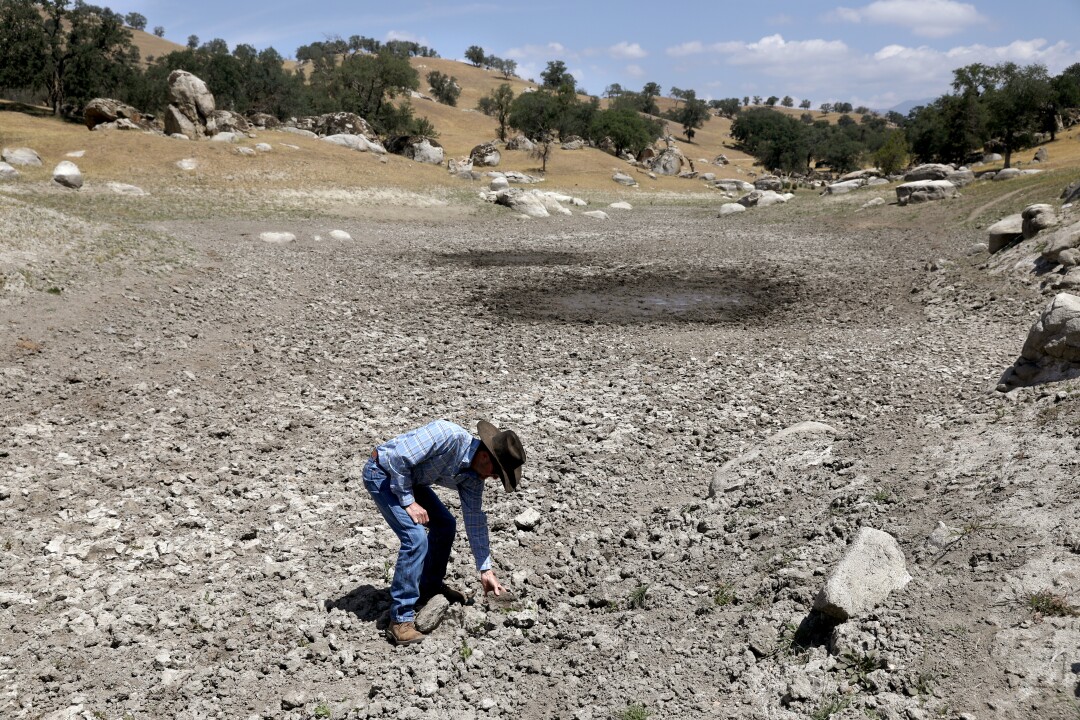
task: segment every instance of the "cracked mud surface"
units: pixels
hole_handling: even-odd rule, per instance
[[[834,707],[833,718],[1075,718],[1080,690],[1080,620],[1032,612],[1032,594],[1080,597],[1080,544],[1077,493],[1080,392],[1063,385],[994,394],[1044,298],[1025,283],[989,274],[965,253],[981,232],[856,227],[851,217],[778,212],[724,223],[709,209],[653,207],[598,223],[581,217],[533,224],[494,214],[434,221],[344,219],[158,221],[71,231],[154,238],[132,261],[49,254],[41,239],[24,284],[6,283],[0,350],[0,463],[0,711],[6,717],[168,717],[608,718],[638,703],[658,717],[804,718]],[[531,458],[519,494],[490,486],[486,500],[497,572],[516,594],[510,605],[483,600],[457,610],[420,646],[394,649],[382,639],[396,542],[357,481],[356,460],[385,438],[436,417],[471,426],[481,417],[518,431]],[[854,533],[864,524],[893,534],[904,551],[913,580],[870,614],[830,629],[809,614],[813,599]],[[769,449],[709,498],[710,479],[724,462],[766,445]],[[837,431],[768,445],[765,438],[806,419],[830,424]],[[451,583],[477,591],[468,551],[460,544],[452,561]],[[36,228],[33,198],[22,197],[3,221]],[[926,543],[939,520],[959,532],[944,549]],[[257,240],[265,229],[296,232],[298,243],[277,246]],[[513,519],[527,508],[541,513],[535,530],[518,530]],[[333,227],[349,231],[353,241],[314,241]]]

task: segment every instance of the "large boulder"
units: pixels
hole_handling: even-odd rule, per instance
[[[691,170],[693,169],[686,157],[676,147],[670,147],[649,160],[647,164],[650,169],[655,173],[659,175],[672,176],[680,175],[683,171],[685,167]]]
[[[846,194],[865,186],[867,179],[859,178],[833,183],[826,187],[826,192],[831,195]]]
[[[165,129],[167,134],[177,133],[187,135],[191,140],[214,134],[213,122],[208,126],[208,122],[215,110],[214,98],[203,81],[189,72],[182,70],[173,70],[168,77],[170,104],[165,115]],[[188,123],[179,122],[178,115],[186,119]]]
[[[494,142],[488,142],[474,147],[470,152],[469,156],[474,167],[497,167],[501,161],[501,154]]]
[[[1021,170],[1017,168],[1012,167],[1010,168],[1004,168],[996,173],[993,178],[994,181],[1001,181],[1013,179],[1021,176]]]
[[[550,213],[545,202],[538,193],[524,191],[519,188],[509,188],[497,192],[495,198],[496,203],[510,208],[529,217],[538,218],[550,217]]]
[[[527,137],[523,134],[519,134],[506,141],[506,150],[514,150],[531,151],[535,148],[535,144]]]
[[[836,620],[843,621],[853,617],[861,617],[885,600],[890,593],[903,587],[912,579],[907,571],[904,555],[896,540],[888,533],[867,527],[862,527],[814,601],[814,609]]]
[[[1006,247],[1023,236],[1023,216],[1018,213],[1002,219],[990,226],[988,230],[988,249],[990,253],[995,253]]]
[[[366,120],[355,113],[342,111],[315,116],[309,116],[301,118],[294,124],[296,128],[310,131],[320,136],[328,136],[345,134],[360,135],[372,140],[376,139],[376,134]]]
[[[481,178],[480,174],[473,170],[473,163],[471,159],[467,158],[462,158],[456,159],[452,158],[447,161],[448,172],[453,176],[463,179],[472,180]]]
[[[770,190],[754,190],[741,198],[736,202],[746,207],[766,207],[777,204],[783,204],[787,202],[790,197]]]
[[[1039,232],[1058,225],[1058,219],[1052,206],[1048,204],[1032,204],[1022,211],[1023,227],[1023,239],[1030,239],[1035,237]]]
[[[745,206],[739,203],[726,203],[720,206],[718,216],[723,216],[747,211]]]
[[[83,118],[88,129],[93,130],[99,126],[117,123],[115,127],[123,129],[133,126],[144,129],[148,129],[150,125],[138,110],[115,99],[103,98],[95,98],[88,103],[84,109]],[[128,123],[118,123],[119,120],[126,120]]]
[[[280,120],[276,117],[267,113],[257,113],[249,114],[248,119],[252,126],[265,129],[273,129],[281,126]]]
[[[753,185],[741,179],[723,178],[725,179],[717,179],[713,184],[716,188],[729,193],[744,193],[753,191],[755,189]]]
[[[957,196],[957,187],[947,180],[919,180],[921,181],[908,182],[896,187],[896,194],[899,205],[903,206],[907,204],[941,200]]]
[[[1066,187],[1060,196],[1064,204],[1074,203],[1080,200],[1080,180],[1077,180]]]
[[[952,165],[938,164],[931,163],[918,166],[908,171],[904,176],[905,182],[911,182],[929,180],[944,180],[956,170]]]
[[[226,110],[215,110],[207,120],[207,128],[213,128],[214,133],[230,132],[240,134],[245,134],[251,132],[253,128],[251,123],[243,116],[237,113]]]
[[[635,187],[638,185],[637,181],[631,176],[625,173],[616,171],[612,176],[612,180],[621,185]]]
[[[770,190],[776,192],[783,190],[783,181],[778,177],[774,175],[765,175],[756,179],[753,184],[756,190]]]
[[[445,152],[439,143],[427,137],[415,136],[400,136],[391,139],[387,144],[386,149],[391,153],[401,155],[417,162],[428,164],[441,165],[445,157]]]
[[[1044,147],[1040,147],[1036,152],[1033,158],[1033,162],[1038,163],[1045,162],[1048,158],[1048,150]]]
[[[573,135],[566,138],[562,143],[561,147],[565,150],[579,150],[584,148],[588,145],[585,140],[579,136]]]
[[[998,386],[998,391],[1008,391],[1015,387],[1080,377],[1080,296],[1060,292],[1045,308],[1030,330],[1019,358],[1003,375]]]
[[[967,186],[975,181],[975,177],[974,172],[966,168],[962,168],[949,173],[945,179],[958,188]]]
[[[363,152],[370,152],[381,155],[386,153],[386,149],[380,144],[371,140],[364,136],[351,134],[342,134],[332,135],[319,138],[323,141],[338,145]]]
[[[1068,267],[1080,265],[1080,221],[1058,230],[1048,237],[1046,246],[1042,253],[1042,257],[1050,262]]]
[[[13,166],[42,166],[42,161],[37,152],[32,149],[24,147],[10,148],[5,147],[0,153],[0,159]]]
[[[837,182],[844,182],[852,180],[868,180],[873,177],[880,177],[882,174],[880,170],[875,168],[873,169],[864,169],[850,172],[840,176],[837,180]]]

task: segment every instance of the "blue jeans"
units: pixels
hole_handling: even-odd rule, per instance
[[[363,472],[365,486],[383,516],[401,542],[391,588],[391,618],[393,622],[409,622],[415,619],[415,605],[422,590],[436,590],[444,579],[453,541],[456,533],[456,520],[429,486],[413,486],[412,491],[415,501],[428,512],[429,518],[427,528],[413,521],[390,488],[389,477],[369,458]]]

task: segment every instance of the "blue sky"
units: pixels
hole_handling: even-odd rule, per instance
[[[235,0],[225,3],[202,0],[127,0],[109,6],[118,13],[141,12],[150,26],[164,25],[167,38],[183,44],[192,33],[204,41],[222,37],[231,47],[244,42],[261,49],[271,45],[288,58],[301,45],[335,35],[414,40],[436,49],[443,58],[461,58],[468,45],[481,45],[487,53],[517,60],[522,77],[537,78],[549,60],[561,59],[590,94],[599,94],[612,82],[634,90],[653,80],[667,92],[673,86],[694,90],[704,98],[787,95],[814,103],[845,101],[884,110],[902,101],[937,97],[948,90],[953,68],[976,62],[1043,63],[1053,74],[1080,60],[1080,0],[769,0],[753,2],[727,0],[691,1],[667,5],[654,1],[590,2],[559,0],[443,3],[327,0],[305,3],[294,0]]]

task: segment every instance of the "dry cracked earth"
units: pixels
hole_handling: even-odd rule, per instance
[[[641,206],[601,223],[581,216],[525,222],[490,207],[418,218],[314,216],[169,220],[132,211],[111,219],[44,190],[0,195],[0,227],[7,239],[0,337],[0,716],[8,718],[552,718],[1074,719],[1080,715],[1080,618],[1068,615],[1080,596],[1080,389],[1065,382],[999,394],[994,389],[1047,298],[1031,283],[985,269],[986,256],[967,252],[984,234],[929,219],[921,231],[891,227],[888,218],[929,209],[885,207],[879,223],[849,212],[807,210],[823,200],[807,195],[785,207],[717,220],[715,203]],[[437,417],[472,426],[482,417],[518,431],[530,455],[520,492],[486,491],[496,569],[514,595],[498,602],[482,597],[461,535],[449,580],[474,594],[417,647],[393,648],[383,638],[396,544],[358,480],[357,463],[378,441]],[[866,525],[898,539],[913,579],[867,615],[834,626],[811,612],[813,600],[855,533]],[[803,420],[827,424],[831,429],[768,439]],[[296,243],[266,244],[258,236],[269,229],[295,232]],[[717,474],[724,462],[746,456],[733,472]],[[337,227],[353,240],[325,239]]]

